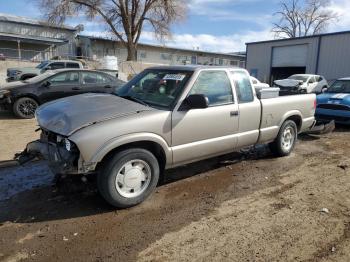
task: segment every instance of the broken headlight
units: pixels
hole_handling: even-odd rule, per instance
[[[3,98],[11,92],[7,90],[0,90],[0,99]]]

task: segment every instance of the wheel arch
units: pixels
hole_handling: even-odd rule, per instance
[[[284,122],[291,120],[295,122],[297,126],[298,130],[298,133],[301,130],[303,122],[301,113],[298,111],[293,111],[286,113],[282,119],[282,120],[279,126],[281,128]]]
[[[130,148],[140,148],[148,150],[155,155],[159,162],[161,168],[164,169],[172,164],[172,152],[165,140],[157,135],[153,134],[131,134],[126,136],[116,138],[107,142],[99,149],[97,153],[93,155],[91,160],[87,161],[91,163],[96,163],[96,169],[104,162],[117,152]]]
[[[26,94],[20,94],[15,96],[13,100],[13,103],[19,99],[22,98],[30,98],[34,100],[39,104],[37,105],[41,105],[43,103],[41,103],[39,98],[36,95],[28,93],[24,93]]]

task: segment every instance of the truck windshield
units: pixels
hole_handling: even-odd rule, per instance
[[[350,80],[336,80],[332,85],[332,86],[327,89],[327,93],[350,93]]]
[[[150,69],[142,72],[124,86],[114,92],[117,95],[146,105],[167,109],[172,108],[181,92],[193,73],[190,71],[170,70]]]

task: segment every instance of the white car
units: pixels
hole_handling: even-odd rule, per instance
[[[328,83],[326,79],[322,76],[318,75],[306,74],[296,74],[286,78],[288,79],[278,80],[274,81],[275,84],[281,88],[281,90],[290,91],[297,91],[301,93],[322,93],[327,87],[328,89]]]
[[[254,77],[251,76],[251,80],[253,85],[255,89],[261,89],[270,88],[270,86],[268,84],[260,82],[259,80]]]

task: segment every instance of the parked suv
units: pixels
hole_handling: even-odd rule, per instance
[[[44,61],[35,67],[8,68],[7,71],[7,82],[10,82],[22,80],[26,80],[28,79],[44,73],[49,70],[54,70],[67,68],[72,69],[83,69],[83,65],[80,61],[72,60],[50,60],[48,61]]]

